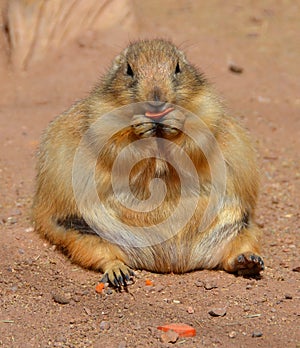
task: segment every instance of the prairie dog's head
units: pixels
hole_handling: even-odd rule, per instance
[[[110,69],[103,79],[101,87],[101,93],[105,100],[117,107],[133,103],[150,101],[154,101],[161,111],[168,102],[186,108],[190,105],[194,97],[198,96],[205,83],[203,76],[186,59],[184,54],[170,42],[162,39],[152,40],[138,41],[129,45],[121,54],[116,57]]]

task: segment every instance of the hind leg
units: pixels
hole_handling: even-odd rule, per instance
[[[117,245],[112,244],[104,240],[95,234],[87,233],[70,228],[66,228],[63,226],[58,224],[47,214],[38,214],[37,211],[34,215],[35,225],[35,229],[42,235],[51,242],[64,250],[73,262],[77,263],[83,267],[101,271],[104,275],[101,281],[110,283],[116,286],[121,286],[126,285],[126,283],[134,273],[127,265],[127,260],[126,256]]]
[[[242,275],[255,275],[260,273],[260,271],[264,270],[264,263],[262,258],[260,255],[260,248],[259,243],[260,235],[260,231],[258,227],[254,225],[252,226],[250,225],[249,227],[242,229],[239,233],[227,246],[221,263],[221,267],[228,272],[235,273]]]
[[[67,248],[68,254],[73,262],[76,262],[84,267],[99,270],[104,273],[101,282],[108,282],[117,287],[126,285],[126,284],[134,273],[127,265],[126,258],[118,247],[102,239],[96,235],[84,235],[73,230],[67,230],[67,237],[65,244]]]

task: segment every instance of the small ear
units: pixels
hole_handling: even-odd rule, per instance
[[[188,63],[188,61],[186,57],[186,56],[182,51],[178,50],[178,54],[180,58],[184,63]]]
[[[112,69],[115,71],[126,61],[124,53],[122,53],[120,54],[114,58],[112,66]]]

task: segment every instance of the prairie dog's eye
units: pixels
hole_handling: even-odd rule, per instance
[[[179,74],[180,72],[181,74],[181,69],[178,61],[175,69],[175,75]]]
[[[134,74],[132,69],[129,63],[127,63],[127,67],[126,74],[131,77],[134,77]]]

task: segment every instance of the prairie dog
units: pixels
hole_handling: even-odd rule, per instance
[[[172,272],[181,273],[198,269],[222,269],[240,274],[257,274],[265,268],[260,253],[260,230],[253,220],[258,190],[259,177],[254,151],[246,131],[225,111],[206,79],[186,58],[184,54],[169,41],[156,39],[134,42],[115,58],[110,68],[86,99],[81,100],[51,122],[43,136],[39,150],[37,170],[37,185],[33,208],[35,227],[40,234],[63,249],[73,261],[85,267],[94,269],[104,273],[103,280],[118,286],[126,285],[135,268],[157,272]],[[154,199],[163,194],[163,198],[158,204]]]

